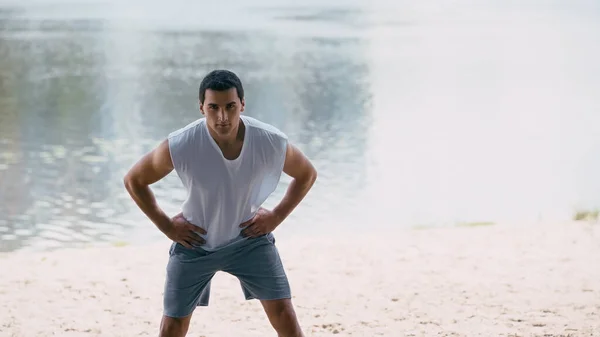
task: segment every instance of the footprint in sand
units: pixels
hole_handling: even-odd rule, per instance
[[[315,330],[322,330],[330,332],[334,334],[338,334],[344,331],[345,331],[345,329],[342,324],[338,323],[331,323],[329,324],[313,325],[313,332],[317,332]]]

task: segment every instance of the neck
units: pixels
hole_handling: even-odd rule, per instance
[[[231,134],[225,137],[220,137],[213,131],[209,129],[210,134],[220,147],[224,148],[233,147],[239,142],[244,140],[245,132],[245,126],[240,118],[237,128],[233,130]]]

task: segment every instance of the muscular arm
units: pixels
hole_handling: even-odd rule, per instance
[[[167,234],[171,228],[172,224],[171,220],[157,204],[155,197],[149,186],[163,178],[173,170],[173,165],[169,150],[168,141],[164,140],[157,148],[143,156],[129,171],[124,178],[124,185],[132,198],[138,206],[146,215],[163,233]]]
[[[287,144],[286,157],[284,165],[283,172],[293,178],[289,186],[285,195],[277,206],[273,210],[274,214],[282,221],[294,210],[303,199],[312,187],[317,177],[317,172],[307,157],[297,148],[291,144]]]

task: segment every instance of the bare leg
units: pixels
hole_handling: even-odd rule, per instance
[[[291,299],[283,299],[279,300],[263,300],[261,302],[271,324],[278,334],[279,337],[304,337],[299,324],[292,304]]]
[[[160,326],[160,332],[159,337],[184,337],[187,333],[190,323],[192,315],[187,315],[189,316],[174,318],[176,317],[163,316]]]

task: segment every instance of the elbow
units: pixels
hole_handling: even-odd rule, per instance
[[[128,192],[131,190],[132,181],[130,176],[129,175],[125,175],[123,179],[123,185]]]
[[[311,167],[306,176],[306,181],[308,186],[311,187],[313,186],[317,179],[318,174],[317,173],[316,169],[313,167]]]
[[[295,175],[292,175],[293,180],[303,189],[307,190],[311,189],[315,182],[316,182],[317,176],[317,171],[312,167],[309,169],[305,169],[301,172],[297,172],[299,173]]]
[[[136,185],[136,181],[131,172],[128,172],[123,178],[123,184],[126,190],[130,193],[134,190]]]

